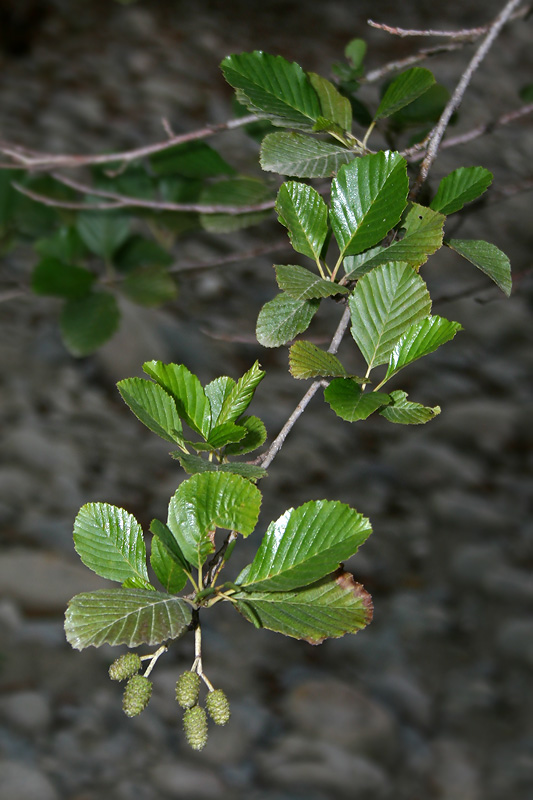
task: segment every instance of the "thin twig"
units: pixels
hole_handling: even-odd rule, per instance
[[[449,52],[463,49],[464,45],[471,42],[464,41],[464,42],[444,44],[429,48],[423,48],[416,53],[400,59],[389,62],[381,67],[367,73],[364,77],[360,79],[360,83],[372,83],[379,80],[387,75],[391,72],[403,69],[431,57],[445,52]]]
[[[316,380],[311,385],[294,410],[286,422],[278,435],[274,440],[266,452],[253,463],[257,463],[266,469],[271,463],[283,445],[290,431],[320,387],[326,383],[322,380]],[[350,320],[350,308],[346,306],[339,324],[327,352],[334,354],[337,352],[343,337],[348,327]]]
[[[9,157],[17,164],[27,169],[33,170],[63,167],[77,167],[118,162],[129,162],[146,157],[165,150],[172,146],[210,137],[224,131],[231,130],[257,121],[258,115],[249,115],[202,128],[198,130],[168,138],[163,141],[131,150],[108,154],[90,155],[83,154],[75,155],[40,153],[9,142],[0,140],[0,152]]]
[[[427,151],[411,194],[409,198],[414,199],[425,181],[438,152],[440,144],[452,115],[461,103],[467,88],[475,72],[488,52],[504,25],[509,19],[519,4],[521,0],[509,0],[489,28],[488,33],[478,48],[463,74],[443,112],[437,125],[431,135]]]
[[[62,208],[88,210],[104,210],[133,207],[147,208],[159,211],[192,212],[207,214],[223,213],[233,215],[269,210],[275,206],[275,199],[245,206],[236,206],[216,204],[186,203],[177,203],[133,197],[95,188],[53,172],[50,174],[56,181],[81,193],[110,200],[110,203],[69,201],[50,197],[33,191],[15,182],[11,184],[20,192],[45,205]]]
[[[370,19],[366,22],[370,26],[384,31],[402,38],[409,37],[441,37],[461,40],[478,38],[489,31],[491,25],[487,25],[469,29],[463,29],[456,31],[451,31],[428,29],[424,30],[412,29],[406,29],[399,27],[376,22]],[[527,4],[508,17],[512,20],[522,18],[530,12],[531,8],[531,4]]]
[[[247,250],[241,251],[206,262],[188,263],[172,267],[167,271],[179,274],[185,272],[194,272],[202,270],[213,269],[218,267],[253,259],[275,252],[291,248],[287,240],[280,240],[270,244],[261,245]]]
[[[529,103],[519,108],[501,115],[500,117],[477,126],[463,133],[452,137],[448,137],[441,142],[439,150],[445,149],[469,142],[485,134],[490,133],[496,128],[507,125],[523,117],[533,113],[533,103]],[[415,162],[422,159],[426,151],[424,143],[420,143],[402,152],[402,155],[410,161]]]

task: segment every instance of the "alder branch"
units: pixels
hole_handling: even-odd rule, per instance
[[[428,29],[424,30],[412,29],[406,29],[399,27],[377,22],[370,19],[366,22],[371,27],[379,29],[402,38],[409,37],[440,37],[457,39],[461,40],[468,39],[475,40],[490,30],[491,25],[480,26],[475,28],[452,31]],[[520,19],[528,15],[531,10],[531,4],[527,4],[509,16],[509,20]]]
[[[283,427],[266,452],[257,459],[251,463],[256,463],[266,469],[271,463],[283,445],[289,433],[319,388],[328,384],[323,380],[316,380],[311,385],[294,410]],[[327,352],[334,354],[337,352],[341,342],[350,322],[350,310],[347,304]]]
[[[192,212],[207,214],[222,213],[232,215],[236,215],[274,209],[275,199],[245,206],[236,206],[216,204],[188,203],[177,203],[133,197],[95,188],[91,186],[52,172],[50,176],[60,183],[81,193],[104,198],[112,202],[78,202],[59,199],[37,193],[15,182],[12,183],[13,187],[23,194],[45,205],[62,208],[82,210],[104,210],[136,207],[147,208],[159,211]]]
[[[10,169],[16,167],[32,170],[46,170],[59,167],[77,167],[113,163],[118,161],[129,162],[152,155],[165,150],[173,146],[207,138],[219,133],[247,125],[261,118],[254,114],[212,125],[190,132],[174,136],[153,144],[130,150],[108,154],[91,155],[81,154],[75,155],[42,153],[0,139],[0,152],[12,159],[16,163],[8,165]]]
[[[413,189],[410,194],[410,199],[414,199],[420,190],[438,153],[439,147],[452,115],[460,105],[474,74],[487,54],[503,27],[519,4],[521,0],[509,0],[489,27],[488,32],[462,75],[435,128],[430,137],[428,147]]]
[[[403,69],[433,56],[446,52],[450,52],[463,49],[464,45],[471,42],[463,41],[465,42],[444,44],[429,48],[423,48],[416,53],[397,60],[389,62],[381,67],[369,72],[363,77],[359,79],[361,84],[372,83],[386,76],[391,72]]]

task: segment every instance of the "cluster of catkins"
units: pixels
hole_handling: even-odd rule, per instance
[[[206,745],[208,734],[208,724],[206,710],[198,704],[200,684],[200,677],[197,672],[187,671],[180,676],[176,684],[176,700],[185,711],[183,721],[185,735],[192,749],[201,750]],[[128,717],[138,716],[146,707],[152,694],[152,683],[147,676],[138,674],[141,666],[141,658],[135,652],[128,652],[117,659],[110,665],[109,672],[110,679],[119,681],[127,680],[123,698],[123,710]],[[226,725],[230,716],[229,702],[224,692],[219,689],[215,690],[211,689],[206,698],[206,708],[212,720],[219,725]]]

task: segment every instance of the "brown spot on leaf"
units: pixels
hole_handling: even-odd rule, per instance
[[[356,598],[360,599],[365,609],[365,621],[367,625],[372,621],[373,615],[373,604],[372,597],[364,587],[363,585],[355,581],[353,575],[340,569],[337,574],[336,583],[343,589],[352,592]]]

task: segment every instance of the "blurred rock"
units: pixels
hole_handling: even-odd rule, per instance
[[[51,782],[45,774],[36,768],[26,763],[12,760],[0,760],[0,785],[3,797],[7,800],[59,800],[59,795]]]

